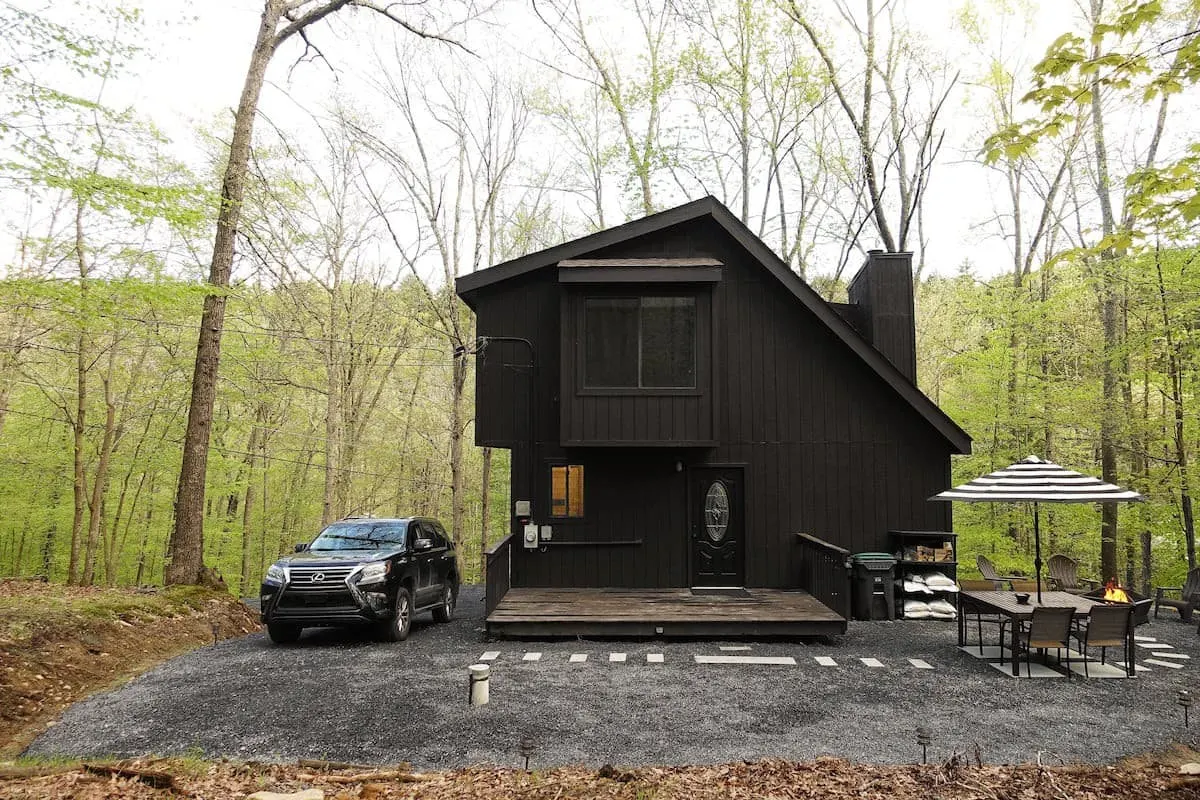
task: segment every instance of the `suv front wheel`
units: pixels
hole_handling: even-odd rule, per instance
[[[397,590],[394,617],[384,624],[382,630],[382,639],[391,642],[397,642],[405,640],[409,635],[413,613],[413,608],[411,594],[407,588],[402,587]]]
[[[451,621],[454,614],[456,599],[456,587],[451,582],[443,586],[440,604],[433,611],[433,619],[438,623],[447,623]]]
[[[297,642],[302,632],[302,627],[297,625],[272,622],[267,625],[268,636],[274,644],[291,644]]]

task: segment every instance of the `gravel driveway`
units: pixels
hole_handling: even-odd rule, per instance
[[[658,642],[624,641],[487,642],[482,630],[482,591],[464,586],[457,619],[448,626],[419,621],[407,642],[390,646],[349,632],[309,630],[295,647],[275,647],[260,633],[180,656],[118,689],[76,704],[28,749],[30,755],[132,755],[192,752],[243,759],[286,760],[305,757],[382,763],[408,760],[418,768],[447,768],[479,763],[518,764],[517,741],[526,734],[536,743],[533,765],[707,763],[772,756],[800,759],[834,755],[865,762],[911,762],[919,757],[914,728],[924,724],[934,733],[930,759],[943,759],[956,751],[991,762],[1108,761],[1182,742],[1198,745],[1199,718],[1187,732],[1175,701],[1179,688],[1200,692],[1200,642],[1194,626],[1165,619],[1137,631],[1192,657],[1179,669],[1154,667],[1134,680],[1016,680],[956,650],[953,624],[933,622],[852,623],[845,638],[814,642]],[[492,703],[479,709],[466,706],[467,668],[487,651],[493,651]],[[694,655],[794,657],[795,666],[694,663]],[[925,660],[932,669],[916,668],[909,658]],[[647,654],[662,654],[662,663],[648,663]],[[611,653],[625,653],[626,661],[610,661]],[[587,661],[569,661],[571,654],[587,654]]]

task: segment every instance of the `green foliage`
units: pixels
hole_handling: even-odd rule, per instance
[[[1047,457],[1068,468],[1099,476],[1099,431],[1102,412],[1102,343],[1096,320],[1096,276],[1085,260],[1074,256],[1034,274],[1018,289],[1007,275],[985,283],[966,273],[953,278],[932,277],[918,286],[920,376],[922,388],[974,437],[974,454],[954,461],[952,480],[955,486],[1032,454]],[[1128,256],[1116,265],[1126,290],[1127,331],[1121,354],[1129,366],[1120,379],[1129,383],[1130,397],[1121,440],[1131,442],[1146,465],[1143,472],[1134,472],[1132,450],[1121,451],[1121,481],[1148,496],[1148,502],[1121,506],[1118,552],[1123,582],[1132,570],[1135,585],[1140,582],[1140,534],[1151,534],[1153,583],[1168,585],[1187,572],[1179,499],[1179,474],[1171,440],[1173,420],[1166,363],[1168,326],[1179,357],[1190,374],[1200,362],[1200,335],[1194,330],[1200,317],[1200,249],[1176,249]],[[971,555],[985,553],[1002,572],[1033,573],[1032,508],[1001,504],[956,504],[953,513],[960,551],[972,569]],[[1043,559],[1058,551],[1082,561],[1081,575],[1099,577],[1100,512],[1096,506],[1042,505]],[[1189,410],[1184,426],[1189,443],[1200,437],[1200,424]],[[1161,266],[1169,317],[1163,318],[1158,275]],[[1189,380],[1185,397],[1188,410],[1197,398]]]

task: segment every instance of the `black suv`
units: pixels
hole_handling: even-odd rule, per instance
[[[407,638],[414,613],[431,610],[436,622],[449,622],[453,615],[458,591],[459,576],[454,544],[438,521],[426,518],[385,519],[352,517],[329,525],[309,544],[296,545],[296,554],[278,559],[268,570],[261,587],[261,618],[273,643],[295,643],[304,627],[371,625],[389,642]]]

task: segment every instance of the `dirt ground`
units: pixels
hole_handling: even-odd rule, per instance
[[[757,797],[838,800],[844,798],[919,800],[1096,800],[1101,797],[1128,800],[1178,800],[1200,797],[1200,777],[1179,775],[1179,763],[1197,760],[1199,753],[1180,751],[1108,767],[978,766],[958,761],[926,766],[864,766],[833,758],[801,763],[774,760],[700,767],[622,769],[605,766],[600,769],[562,768],[547,771],[485,768],[413,774],[404,767],[351,767],[325,770],[321,764],[276,765],[158,759],[82,765],[40,765],[0,768],[0,798],[39,800],[188,797],[206,800],[241,799],[256,791],[292,792],[318,787],[329,800],[404,798],[439,800],[446,798],[538,798],[611,798],[635,800],[707,800],[711,798]]]
[[[14,757],[69,705],[97,691],[107,689],[159,663],[194,648],[258,630],[257,617],[231,596],[192,587],[161,591],[76,587],[25,581],[0,581],[0,758]]]

